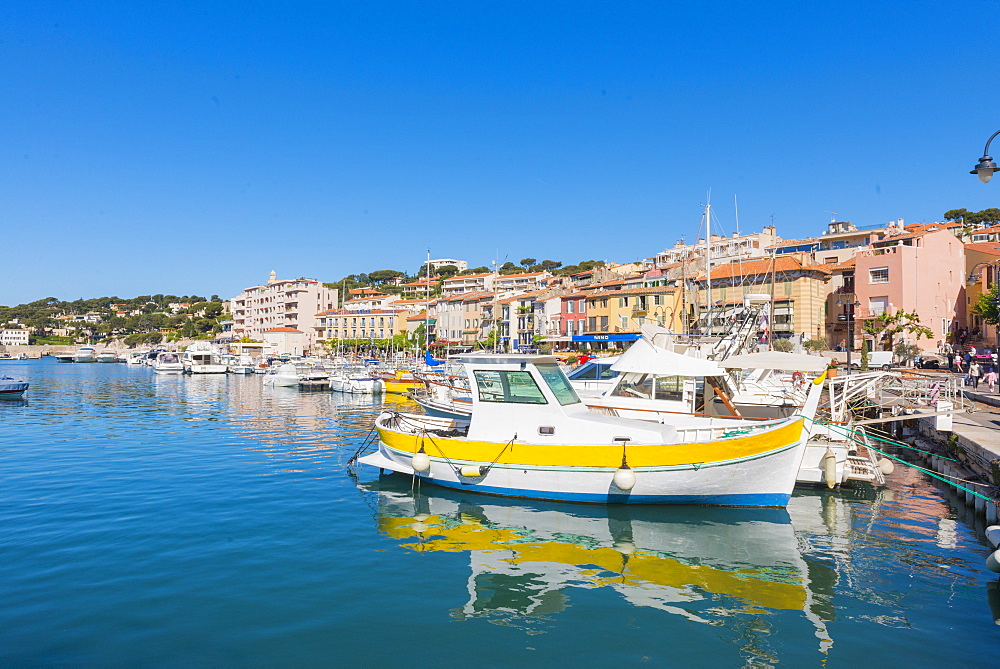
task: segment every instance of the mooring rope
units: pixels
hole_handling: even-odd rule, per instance
[[[844,435],[849,439],[891,459],[922,472],[934,478],[987,501],[992,501],[991,497],[983,494],[959,484],[957,481],[985,487],[991,487],[990,485],[956,477],[952,477],[937,473],[909,462],[897,456],[892,455],[850,436]],[[845,432],[856,433],[846,428],[810,418],[815,423],[844,430]],[[878,439],[881,441],[900,446],[907,446],[890,440]],[[938,455],[929,452],[913,448],[916,450],[931,455]],[[938,456],[952,461],[956,460],[942,456]]]

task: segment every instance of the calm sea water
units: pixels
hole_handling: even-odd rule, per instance
[[[154,375],[149,369],[105,364],[61,364],[49,360],[0,364],[0,371],[26,377],[33,383],[25,400],[0,402],[0,665],[158,665],[167,666],[360,664],[370,666],[637,664],[700,666],[845,666],[873,662],[888,666],[991,665],[1000,649],[1000,632],[989,603],[998,597],[979,526],[932,481],[898,467],[886,490],[796,493],[787,511],[683,508],[612,508],[508,500],[413,486],[408,478],[347,469],[348,460],[364,441],[383,401],[263,386],[260,377]]]

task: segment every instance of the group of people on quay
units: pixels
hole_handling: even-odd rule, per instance
[[[997,392],[1000,375],[998,375],[998,352],[985,347],[980,353],[975,346],[952,345],[945,343],[943,353],[947,360],[949,371],[965,375],[964,383],[977,391],[980,383],[985,384],[991,393]]]

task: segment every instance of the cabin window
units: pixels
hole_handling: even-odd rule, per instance
[[[678,376],[662,376],[655,379],[655,399],[674,401],[682,401],[683,397],[684,381],[684,377]]]
[[[653,377],[648,374],[629,373],[623,379],[614,389],[611,394],[615,396],[652,399],[653,383]]]
[[[565,375],[557,365],[553,364],[538,364],[536,366],[543,379],[555,396],[558,402],[562,405],[567,405],[577,403],[581,401]]]
[[[528,371],[498,371],[478,370],[474,372],[476,380],[480,401],[485,402],[539,404],[547,404],[546,398]]]

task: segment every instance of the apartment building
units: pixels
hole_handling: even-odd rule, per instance
[[[943,224],[908,225],[903,231],[896,228],[875,236],[868,248],[857,253],[854,287],[858,303],[857,320],[862,322],[886,312],[895,313],[901,310],[917,313],[922,325],[931,329],[934,335],[930,340],[909,338],[908,343],[916,344],[923,350],[935,349],[950,333],[966,322],[965,286],[967,274],[964,244],[954,235],[949,226]],[[896,338],[896,342],[908,339],[905,334]]]
[[[707,252],[711,265],[727,264],[736,261],[763,257],[767,254],[766,249],[774,246],[781,241],[776,231],[776,226],[765,226],[762,232],[744,235],[734,233],[730,236],[712,235],[707,244],[703,238],[695,244],[676,243],[673,248],[667,249],[646,261],[658,269],[677,263],[688,262],[696,258],[704,260]]]
[[[29,332],[27,329],[15,328],[0,328],[0,345],[5,346],[25,346],[29,344]]]
[[[336,347],[340,343],[355,343],[360,341],[387,340],[398,334],[407,333],[407,320],[411,312],[391,309],[357,310],[333,309],[316,314],[315,338],[325,341],[327,345]]]
[[[315,279],[300,278],[289,280],[279,280],[273,270],[264,285],[251,286],[232,299],[233,326],[232,331],[235,339],[246,337],[262,342],[264,331],[284,327],[300,330],[305,333],[304,350],[309,351],[316,343],[316,315],[320,312],[336,308],[338,300],[338,289],[327,287]]]
[[[442,281],[442,296],[449,297],[463,293],[473,293],[493,290],[495,274],[491,273],[481,273],[447,278]]]

